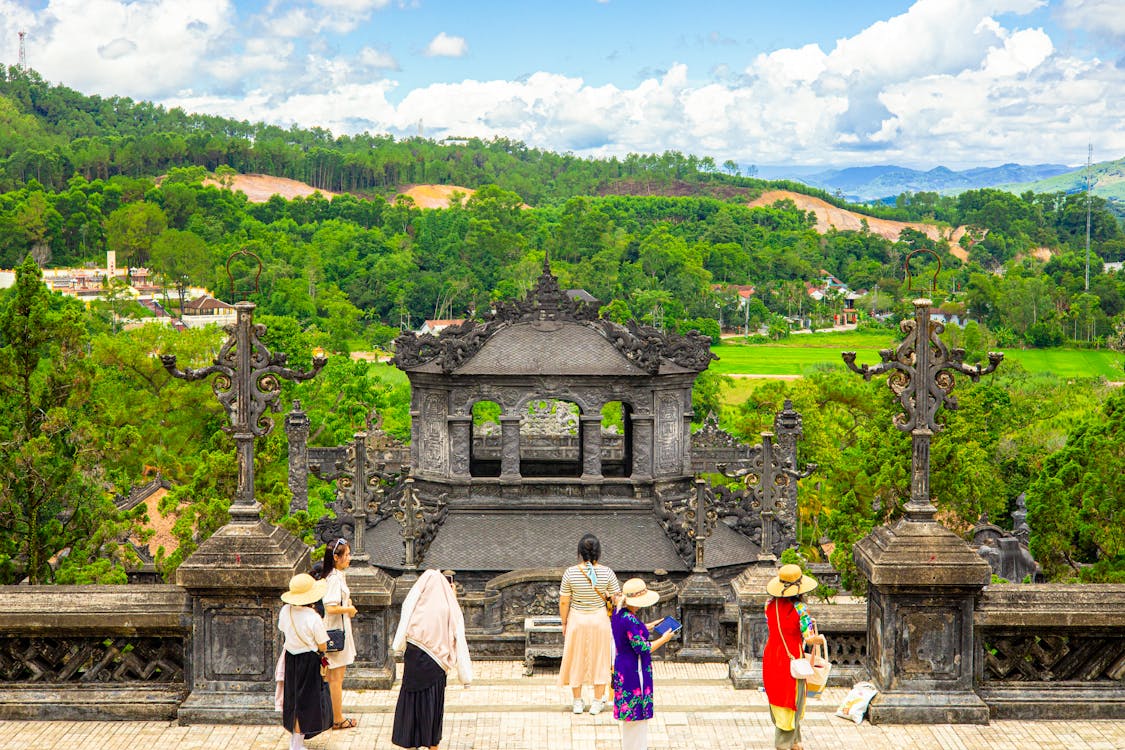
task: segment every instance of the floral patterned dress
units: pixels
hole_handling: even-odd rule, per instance
[[[611,623],[616,653],[612,678],[612,686],[614,693],[614,718],[623,721],[641,721],[653,718],[653,688],[651,650],[648,627],[632,613],[623,607],[612,616]]]

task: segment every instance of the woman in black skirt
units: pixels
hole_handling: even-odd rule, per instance
[[[442,738],[446,676],[448,670],[456,668],[463,686],[468,689],[472,679],[472,669],[465,638],[464,619],[451,584],[440,572],[431,569],[424,572],[411,589],[404,602],[392,648],[397,652],[405,650],[402,683],[396,707],[391,742],[400,747],[415,749],[425,747],[436,750]]]
[[[285,634],[282,692],[282,719],[285,729],[291,733],[290,750],[302,750],[306,736],[310,738],[328,729],[332,722],[332,710],[328,690],[321,673],[321,658],[327,646],[328,637],[322,617],[309,606],[323,598],[327,585],[327,581],[317,581],[307,574],[298,574],[291,579],[288,591],[280,596],[285,603],[279,614],[278,627]]]

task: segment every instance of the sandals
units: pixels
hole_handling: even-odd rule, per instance
[[[356,720],[351,718],[346,718],[338,722],[333,724],[331,729],[336,730],[355,728],[358,725]]]

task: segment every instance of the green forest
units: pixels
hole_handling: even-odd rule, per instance
[[[209,363],[222,340],[219,330],[176,332],[157,325],[121,331],[120,321],[145,317],[144,309],[112,291],[91,306],[47,292],[39,269],[104,264],[106,250],[115,250],[119,266],[152,268],[165,288],[165,305],[175,313],[188,286],[204,286],[225,300],[254,287],[255,265],[226,262],[234,251],[251,250],[264,264],[251,298],[273,348],[306,365],[317,345],[339,356],[311,383],[286,384],[282,404],[299,397],[313,420],[313,444],[339,444],[376,417],[399,438],[409,436],[408,392],[403,378],[386,366],[348,359],[349,351],[380,348],[427,318],[482,316],[495,301],[519,297],[532,285],[547,255],[564,288],[583,288],[602,301],[605,316],[680,331],[751,333],[735,343],[786,339],[797,316],[825,328],[845,303],[838,295],[814,302],[805,291],[825,270],[864,295],[861,327],[895,332],[922,280],[942,312],[969,320],[946,334],[974,363],[992,349],[1062,347],[1125,349],[1125,275],[1105,268],[1125,258],[1123,227],[1100,198],[1090,205],[1092,250],[1086,286],[1086,196],[976,190],[949,197],[926,193],[900,195],[894,205],[846,206],[872,216],[969,227],[964,263],[945,244],[908,230],[895,242],[867,231],[816,231],[813,217],[790,202],[752,208],[747,203],[769,190],[785,187],[843,206],[835,197],[796,184],[761,181],[708,157],[673,153],[592,160],[532,149],[508,140],[448,142],[369,135],[337,137],[321,129],[289,129],[191,114],[125,98],[88,96],[44,81],[34,72],[10,68],[0,72],[0,268],[17,269],[17,284],[0,298],[0,401],[11,418],[0,426],[0,582],[123,582],[131,551],[124,538],[145,536],[143,516],[117,513],[112,497],[159,473],[174,484],[164,511],[176,515],[177,551],[157,558],[166,573],[224,520],[235,481],[234,454],[210,389],[170,379],[152,355],[173,352],[189,367]],[[1002,525],[1017,494],[1027,492],[1033,552],[1053,579],[1119,580],[1125,576],[1122,395],[1103,380],[1033,375],[1007,364],[985,382],[959,389],[962,404],[934,445],[934,487],[947,524],[964,532],[985,512]],[[708,372],[697,385],[697,416],[716,410],[727,428],[752,439],[789,396],[806,417],[804,457],[822,467],[803,484],[802,552],[819,560],[831,541],[833,562],[851,576],[850,545],[874,525],[895,516],[909,493],[909,443],[890,423],[890,394],[837,368],[819,368],[798,382],[762,386],[743,402],[729,403],[725,378]],[[258,496],[269,518],[307,535],[330,491],[318,487],[310,514],[286,516],[285,442],[280,430],[259,442]],[[234,172],[295,178],[343,195],[255,203],[223,186]],[[476,191],[446,209],[421,209],[397,193],[418,182],[454,185]],[[905,256],[920,249],[934,251],[911,265],[915,288],[906,288]],[[733,285],[754,285],[755,295],[744,306]],[[1049,261],[1036,260],[1038,247],[1051,249]]]

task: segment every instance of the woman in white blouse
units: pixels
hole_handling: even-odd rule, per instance
[[[315,581],[309,574],[298,574],[291,579],[288,590],[280,598],[286,603],[279,612],[278,627],[285,636],[279,669],[282,719],[283,726],[291,733],[289,750],[303,750],[305,737],[313,737],[329,728],[332,710],[324,690],[320,671],[322,655],[327,645],[328,637],[322,620],[310,606],[322,598],[326,588],[325,581]]]
[[[349,729],[358,725],[354,719],[344,717],[342,707],[342,688],[346,667],[355,661],[356,649],[351,620],[358,610],[353,606],[344,571],[350,566],[350,547],[346,539],[340,538],[327,544],[320,575],[328,583],[324,599],[324,623],[327,630],[340,629],[344,630],[344,646],[342,650],[327,653],[329,669],[327,679],[332,699],[333,729]]]

